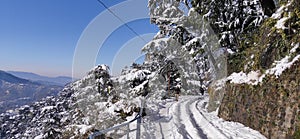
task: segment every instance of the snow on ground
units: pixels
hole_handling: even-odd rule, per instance
[[[300,55],[297,55],[296,58],[295,56],[291,62],[289,62],[290,56],[286,56],[286,57],[279,61],[275,61],[276,64],[275,67],[272,68],[267,70],[266,73],[268,74],[272,74],[276,76],[278,78],[283,72],[285,70],[291,67],[295,61],[296,62],[300,57]]]
[[[41,109],[41,113],[43,113],[48,110],[50,110],[56,108],[56,106],[46,106]]]
[[[281,7],[277,9],[275,13],[271,16],[271,18],[278,19],[280,18],[283,12],[283,10],[285,7],[286,6],[281,6]]]
[[[257,85],[259,81],[260,82],[261,81],[260,77],[260,73],[257,71],[251,71],[251,72],[247,74],[243,72],[237,73],[233,73],[228,77],[226,78],[232,82],[230,83],[240,84],[245,83],[253,85]]]
[[[300,59],[300,54],[298,54],[291,60],[293,52],[294,53],[296,53],[296,51],[299,47],[299,43],[295,44],[293,42],[294,47],[290,50],[290,54],[289,54],[280,60],[279,61],[275,61],[272,65],[274,66],[266,71],[264,74],[261,74],[260,71],[252,71],[248,73],[241,72],[237,73],[235,72],[233,73],[224,80],[229,81],[232,83],[238,84],[242,84],[244,83],[252,85],[256,85],[262,82],[264,77],[268,74],[271,75],[275,75],[277,79],[286,69],[287,69],[291,67],[294,63]]]
[[[37,136],[33,139],[43,139],[44,138],[42,134]]]
[[[141,131],[142,131],[142,138],[155,138],[178,139],[242,139],[265,139],[265,137],[258,132],[237,122],[231,122],[225,121],[217,116],[217,112],[210,113],[206,111],[206,106],[208,102],[208,95],[203,96],[181,96],[178,102],[168,99],[163,102],[158,104],[159,109],[157,112],[147,113],[148,115],[144,117]],[[129,138],[135,138],[136,121],[130,127],[131,132]],[[126,138],[127,136],[123,137]]]
[[[275,19],[279,19],[275,25],[276,28],[279,29],[284,29],[288,28],[284,26],[284,25],[286,21],[287,20],[291,17],[291,13],[289,11],[288,16],[289,17],[282,17],[282,15],[285,9],[286,9],[290,6],[292,1],[291,1],[285,5],[280,7],[271,17],[271,18]]]
[[[291,5],[292,1],[288,1],[290,2],[288,3],[287,4],[282,6],[276,10],[276,12],[270,17],[274,19],[279,19],[282,15],[282,14],[287,7]]]
[[[285,29],[288,28],[284,26],[285,23],[288,18],[289,20],[289,17],[284,17],[279,20],[277,22],[275,26],[277,29]]]
[[[295,44],[294,46],[290,51],[290,53],[295,53],[296,51],[299,47],[299,43]]]
[[[207,112],[205,108],[207,103],[208,103],[208,96],[207,96],[203,98],[200,98],[200,101],[196,102],[196,106],[194,109],[199,111],[205,119],[204,121],[210,122],[205,126],[210,128],[207,128],[209,129],[204,128],[205,130],[204,131],[212,134],[208,134],[213,136],[209,136],[209,138],[215,138],[216,132],[211,132],[213,131],[212,129],[218,130],[222,135],[222,137],[220,134],[220,138],[224,138],[241,139],[263,139],[267,138],[265,137],[257,131],[243,125],[243,124],[236,122],[232,122],[226,121],[221,118],[220,119],[217,115],[217,111],[209,113]]]

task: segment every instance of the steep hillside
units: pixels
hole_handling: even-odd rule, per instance
[[[24,83],[30,83],[30,81],[25,79],[19,78],[15,76],[13,76],[13,75],[0,70],[0,79],[3,81],[13,83],[21,83],[19,84]]]
[[[123,69],[121,76],[111,77],[107,66],[103,65],[96,66],[82,79],[67,85],[61,92],[58,97],[48,97],[39,102],[29,105],[1,114],[0,119],[1,124],[0,137],[7,138],[87,138],[92,132],[110,127],[131,120],[143,109],[144,138],[166,137],[173,138],[252,138],[299,138],[299,101],[300,53],[299,42],[300,16],[299,12],[300,6],[298,0],[272,0],[268,1],[258,0],[228,0],[224,1],[208,0],[149,0],[149,7],[151,23],[157,25],[160,30],[150,43],[145,45],[142,50],[147,55],[144,64],[134,64],[129,68]],[[126,128],[110,132],[106,135],[114,138],[122,138],[127,133]],[[263,136],[257,132],[236,122],[242,123],[260,132]],[[223,119],[235,122],[225,121],[217,117],[217,113]]]
[[[152,82],[158,79],[150,79],[155,76],[155,72],[143,69],[139,66],[135,65],[130,69],[124,70],[121,76],[111,78],[108,73],[108,67],[104,65],[99,65],[93,69],[82,79],[68,85],[60,93],[58,97],[48,97],[31,105],[26,105],[14,110],[0,114],[0,124],[1,122],[0,135],[1,138],[31,138],[40,139],[81,138],[86,138],[94,132],[98,130],[105,129],[124,122],[130,121],[136,117],[140,110],[142,104],[144,108],[141,138],[172,138],[176,139],[181,138],[218,138],[222,139],[231,138],[243,138],[254,137],[264,139],[265,137],[258,132],[242,125],[238,123],[225,121],[217,117],[217,113],[208,113],[205,107],[208,100],[208,96],[181,96],[177,102],[171,95],[168,99],[163,99],[164,96],[159,88],[146,88],[145,84]],[[113,138],[125,138],[128,131],[125,127],[108,133],[105,136]],[[130,127],[130,138],[135,138],[136,126],[135,121]]]
[[[143,79],[147,77],[142,71],[133,70],[126,74],[116,79],[112,80],[108,73],[108,67],[104,65],[99,65],[93,69],[82,79],[68,85],[60,92],[58,97],[48,97],[31,105],[26,105],[14,110],[1,114],[0,119],[1,126],[0,135],[1,138],[35,138],[33,137],[42,138],[87,138],[90,133],[96,129],[101,129],[110,127],[118,123],[126,121],[128,116],[134,116],[136,112],[138,112],[140,108],[138,108],[140,101],[139,95],[134,92],[140,92],[133,88],[131,89],[126,87],[126,85],[130,86],[131,80],[138,79]],[[110,92],[108,88],[113,87],[107,84],[110,82],[115,82],[124,84],[119,87],[117,86]],[[119,134],[125,134],[117,132]]]
[[[63,87],[57,86],[52,86],[44,85],[24,79],[19,78],[12,75],[3,71],[0,71],[0,113],[5,111],[11,109],[27,104],[30,104],[31,102],[39,100],[44,97],[49,96],[55,96],[62,88]]]
[[[271,17],[266,19],[256,32],[248,35],[247,42],[241,41],[239,48],[240,52],[230,57],[229,62],[229,76],[226,85],[226,92],[219,111],[219,116],[227,120],[240,122],[253,128],[259,131],[269,138],[300,138],[300,97],[300,58],[300,51],[299,47],[300,39],[300,2],[296,0],[286,1],[282,0],[278,4]]]

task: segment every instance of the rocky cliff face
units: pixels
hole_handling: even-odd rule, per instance
[[[228,79],[226,83],[226,92],[219,110],[219,116],[227,120],[240,122],[250,127],[259,131],[269,138],[300,138],[300,63],[299,58],[300,52],[299,48],[300,36],[300,2],[296,0],[286,1],[281,0],[278,4],[276,12],[272,14],[272,17],[266,19],[259,29],[248,36],[246,41],[241,41],[239,48],[240,52],[230,56],[228,62],[228,67],[229,75],[237,74],[241,79],[243,74],[247,79],[239,82]]]
[[[226,93],[219,111],[219,116],[227,120],[240,122],[254,129],[259,131],[267,137],[270,138],[296,138],[296,134],[299,139],[300,117],[299,111],[300,103],[300,85],[300,63],[298,60],[291,68],[287,70],[278,78],[276,78],[273,76],[268,77],[264,83],[259,85],[238,84],[227,83],[227,93]]]

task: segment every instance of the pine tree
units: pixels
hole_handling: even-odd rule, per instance
[[[105,97],[108,97],[108,95],[110,92],[113,86],[112,83],[111,78],[110,80],[109,70],[108,66],[104,65],[100,65],[94,70],[94,74],[96,81],[98,89],[97,89],[100,94]]]

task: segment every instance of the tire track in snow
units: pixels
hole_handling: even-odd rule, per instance
[[[145,122],[151,122],[148,127],[144,127],[144,132],[152,131],[148,129],[154,129],[154,134],[146,134],[149,136],[143,136],[143,138],[147,138],[152,139],[156,138],[169,139],[201,139],[238,139],[259,138],[266,139],[259,132],[255,132],[248,128],[241,125],[224,121],[220,118],[215,115],[217,113],[210,113],[206,112],[205,108],[205,104],[208,100],[208,97],[204,96],[181,96],[178,102],[174,102],[174,101],[163,104],[164,107],[161,107],[158,114],[155,114],[149,117],[148,121],[146,120]]]
[[[192,124],[197,131],[198,134],[201,139],[208,139],[207,136],[203,131],[200,126],[201,125],[198,125],[196,121],[197,121],[195,118],[195,116],[192,111],[191,108],[192,107],[196,105],[197,101],[200,97],[198,97],[194,99],[193,100],[188,102],[187,105],[185,105],[187,112],[188,113],[190,117],[189,117]]]
[[[175,114],[175,122],[174,124],[176,125],[178,133],[180,133],[184,139],[192,139],[192,137],[188,131],[187,133],[186,127],[183,123],[182,121],[184,120],[182,119],[180,113],[181,115],[181,109],[180,109],[183,104],[182,103],[182,102],[186,102],[186,100],[179,100],[181,101],[177,102],[176,107],[175,106],[177,114]]]
[[[203,99],[200,100],[196,101],[195,100],[194,104],[191,109],[194,113],[196,117],[199,117],[197,121],[196,121],[198,125],[199,125],[202,127],[200,128],[204,130],[204,133],[206,130],[206,134],[208,138],[215,138],[217,137],[219,139],[227,139],[231,137],[226,136],[220,129],[214,126],[214,124],[209,121],[203,114],[199,108],[200,107],[197,107],[201,101],[202,100],[203,102]],[[208,132],[210,133],[207,133]]]
[[[172,101],[168,101],[164,102],[159,106],[160,108],[159,113],[158,113],[156,118],[152,119],[153,120],[151,121],[156,123],[155,138],[167,139],[172,138],[177,139],[177,138],[182,136],[182,135],[178,133],[177,128],[174,121],[176,112],[175,113],[176,104],[178,103],[174,103],[173,99]]]
[[[188,136],[186,137],[183,135],[184,138],[196,138],[207,139],[207,137],[206,135],[201,128],[201,126],[197,124],[195,116],[192,111],[191,107],[196,104],[197,100],[201,97],[185,97],[181,98],[181,101],[177,102],[177,106],[176,108],[177,114],[176,114],[178,119],[177,120],[177,121],[180,125],[178,129],[180,131],[183,133]]]
[[[218,117],[216,113],[217,112],[210,113],[206,112],[205,105],[206,105],[208,101],[208,97],[204,97],[204,99],[201,99],[195,102],[195,105],[193,105],[192,110],[193,111],[201,117],[203,118],[197,121],[204,124],[202,124],[202,128],[204,131],[208,136],[208,138],[212,138],[212,139],[216,138],[221,139],[247,139],[251,138],[260,139],[265,139],[265,137],[259,133],[260,132],[254,130],[239,123],[235,122],[224,121],[223,119]]]

